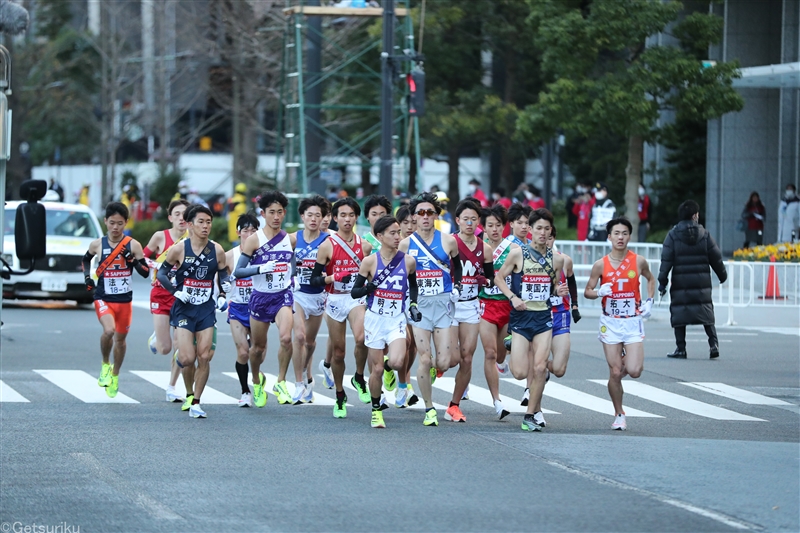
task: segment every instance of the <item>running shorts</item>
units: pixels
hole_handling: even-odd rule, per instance
[[[304,315],[306,321],[312,316],[321,316],[325,311],[325,306],[328,293],[324,292],[314,294],[297,291],[294,294],[294,299],[295,305],[298,305],[302,308]]]
[[[170,325],[177,328],[186,329],[194,333],[215,327],[216,321],[216,311],[212,306],[210,314],[197,314],[189,315],[188,313],[176,312],[172,312],[170,316]]]
[[[129,332],[132,319],[132,302],[107,302],[103,300],[95,300],[94,305],[98,319],[109,314],[114,319],[115,327],[115,332],[125,334]]]
[[[511,312],[509,319],[509,332],[517,333],[525,338],[531,343],[534,337],[542,333],[552,330],[553,326],[552,316],[550,310],[534,311],[518,311],[514,309]]]
[[[175,300],[174,296],[160,285],[156,285],[152,287],[150,294],[150,304],[151,314],[158,315],[170,315],[170,312]]]
[[[354,299],[349,293],[341,294],[329,293],[325,305],[325,313],[337,322],[345,322],[353,309],[359,306],[366,306],[366,298]]]
[[[407,322],[404,314],[400,314],[394,317],[390,317],[379,315],[371,311],[367,310],[365,314],[364,324],[365,338],[365,345],[369,348],[381,350],[388,346],[394,341],[400,339],[406,339]]]
[[[480,320],[480,304],[478,298],[467,301],[459,301],[454,304],[455,308],[451,326],[457,326],[462,323],[467,324],[478,324]]]
[[[645,336],[642,318],[638,316],[627,318],[615,318],[604,315],[601,315],[599,323],[600,325],[598,339],[605,344],[631,344],[643,342]]]
[[[570,332],[571,318],[570,311],[555,311],[552,313],[553,325],[553,337],[563,334],[569,334]]]
[[[250,329],[250,319],[249,304],[243,303],[229,302],[228,309],[228,317],[227,322],[230,323],[232,319],[242,324],[245,328]]]
[[[512,308],[510,302],[507,300],[485,299],[480,299],[481,319],[495,325],[500,330],[509,323],[509,316]]]
[[[421,322],[412,322],[412,327],[428,331],[433,331],[436,329],[448,328],[451,326],[454,310],[453,304],[450,300],[450,294],[446,293],[434,296],[425,296],[418,299],[417,305],[422,317]]]
[[[288,307],[293,311],[294,298],[291,289],[285,289],[275,293],[269,293],[254,291],[251,294],[249,305],[250,317],[261,322],[268,323],[274,323],[278,312],[284,307]]]

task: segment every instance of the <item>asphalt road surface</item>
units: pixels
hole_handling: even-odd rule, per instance
[[[151,355],[145,344],[153,328],[146,301],[146,285],[137,285],[136,306],[117,398],[111,401],[95,383],[100,370],[99,327],[93,309],[60,303],[4,302],[0,372],[0,533],[45,526],[54,531],[384,531],[800,531],[800,336],[797,312],[754,311],[766,326],[738,317],[739,326],[719,328],[721,357],[710,361],[702,328],[689,328],[687,361],[665,358],[674,345],[668,317],[662,309],[646,324],[645,371],[639,380],[625,379],[628,432],[614,432],[606,387],[607,369],[596,334],[597,318],[590,313],[572,329],[573,348],[566,376],[552,379],[545,390],[547,429],[531,435],[520,430],[522,383],[503,381],[500,388],[515,412],[503,421],[496,420],[484,379],[482,349],[475,353],[470,399],[461,403],[467,423],[446,422],[440,409],[440,427],[423,427],[423,410],[391,408],[384,412],[387,430],[370,429],[370,409],[350,390],[347,419],[332,418],[332,392],[316,381],[314,405],[281,406],[272,395],[264,409],[238,409],[233,344],[223,314],[218,314],[219,342],[208,385],[217,392],[203,395],[207,419],[196,420],[164,400],[169,358]],[[447,406],[452,390],[452,370],[436,383],[434,402]],[[277,335],[272,327],[264,373],[277,374]],[[314,365],[324,351],[326,331],[323,325]],[[348,338],[348,371],[353,372],[352,338]]]

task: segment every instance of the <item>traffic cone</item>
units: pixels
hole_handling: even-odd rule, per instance
[[[765,295],[762,299],[783,299],[780,293],[778,278],[775,269],[775,265],[771,263],[768,273],[767,283]],[[775,257],[773,255],[770,262],[775,263]]]

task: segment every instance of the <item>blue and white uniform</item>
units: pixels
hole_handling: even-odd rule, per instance
[[[303,231],[298,231],[295,252],[296,265],[297,269],[296,273],[299,287],[294,293],[294,301],[302,308],[306,321],[311,316],[319,316],[324,313],[326,301],[328,294],[324,286],[312,286],[309,281],[316,261],[320,245],[328,238],[329,234],[322,232],[314,241],[306,242]]]
[[[228,324],[232,320],[238,321],[246,328],[250,329],[250,319],[249,304],[253,287],[252,278],[248,277],[234,280],[232,289],[228,296]],[[233,249],[233,265],[238,264],[239,257],[241,256],[241,247],[238,246]]]
[[[218,270],[218,262],[216,256],[216,247],[214,241],[209,241],[204,249],[197,256],[192,248],[190,239],[185,239],[184,244],[184,258],[183,262],[176,271],[175,282],[177,290],[183,290],[190,295],[189,301],[185,303],[177,299],[172,307],[170,315],[170,326],[187,329],[193,332],[198,332],[215,326],[216,320],[215,312],[216,306],[213,297],[214,288],[213,283]]]
[[[423,244],[423,238],[416,232],[409,237],[408,255],[412,256],[416,261],[416,277],[418,285],[418,307],[422,315],[422,320],[412,325],[416,328],[429,331],[439,328],[446,328],[450,327],[454,312],[454,308],[450,300],[452,290],[451,265],[451,259],[449,255],[444,249],[442,242],[442,233],[438,230],[434,230],[433,239],[428,246],[429,252]]]
[[[251,318],[263,322],[272,323],[282,307],[293,308],[294,301],[292,292],[291,267],[294,255],[289,235],[283,230],[276,236],[278,242],[273,246],[268,246],[271,240],[261,230],[257,232],[259,240],[259,247],[254,253],[250,261],[250,266],[258,266],[275,260],[275,269],[271,272],[252,276],[253,291],[250,298],[249,307]]]
[[[398,339],[406,339],[406,333],[405,298],[408,292],[408,275],[403,252],[398,251],[399,262],[389,275],[384,279],[374,292],[367,297],[367,308],[364,321],[365,339],[365,345],[369,348],[382,349]],[[386,268],[383,258],[377,253],[376,276]]]

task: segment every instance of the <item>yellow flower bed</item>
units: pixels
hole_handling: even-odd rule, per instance
[[[733,259],[743,261],[763,261],[768,262],[773,260],[776,262],[800,262],[800,243],[783,243],[759,246],[752,248],[736,250],[733,254]]]

